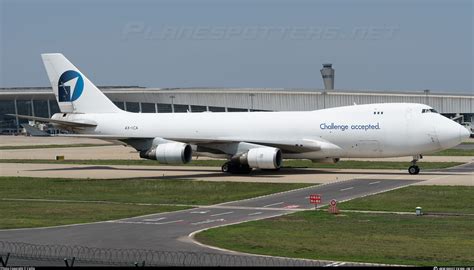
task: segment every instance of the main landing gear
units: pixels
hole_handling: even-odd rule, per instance
[[[224,163],[221,168],[222,172],[226,173],[235,174],[248,174],[253,170],[247,165],[241,164],[237,162],[227,161],[229,162]]]
[[[418,160],[423,158],[422,155],[415,155],[414,157],[413,155],[413,160],[411,161],[412,165],[408,169],[409,174],[414,175],[415,175],[419,174],[420,170],[420,169],[416,164],[416,163]]]

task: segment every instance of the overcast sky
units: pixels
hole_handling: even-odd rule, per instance
[[[471,1],[434,1],[390,0],[356,1],[331,0],[325,1],[271,0],[181,0],[159,1],[130,0],[126,1],[21,1],[1,0],[0,87],[41,86],[49,85],[39,54],[47,52],[61,52],[97,85],[137,85],[149,87],[228,87],[323,88],[320,72],[323,63],[331,62],[336,70],[336,89],[404,90],[469,93],[473,92],[473,5]]]

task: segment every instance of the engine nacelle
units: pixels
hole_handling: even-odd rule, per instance
[[[340,159],[338,158],[322,158],[320,159],[316,159],[310,160],[314,163],[318,163],[333,164],[337,163]]]
[[[244,164],[248,164],[250,168],[271,169],[275,169],[280,168],[282,161],[282,157],[281,150],[276,148],[266,147],[260,148],[254,148],[250,149],[247,153],[240,158],[240,161]]]
[[[148,159],[156,160],[161,163],[166,164],[184,164],[190,162],[192,158],[192,149],[191,145],[183,143],[175,142],[171,142],[167,143],[163,143],[159,144],[154,148],[144,151],[140,151],[140,157]]]

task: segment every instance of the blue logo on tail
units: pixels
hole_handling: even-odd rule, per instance
[[[77,72],[72,70],[68,70],[63,73],[60,77],[58,83],[58,98],[60,102],[71,102],[77,100],[81,95],[83,91],[84,86],[84,82],[82,76]]]

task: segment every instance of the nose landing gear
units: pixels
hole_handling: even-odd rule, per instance
[[[413,160],[411,161],[412,165],[408,169],[409,174],[414,175],[415,175],[419,174],[420,170],[420,169],[416,164],[416,163],[418,160],[423,158],[422,155],[415,155],[414,157],[413,155]]]

